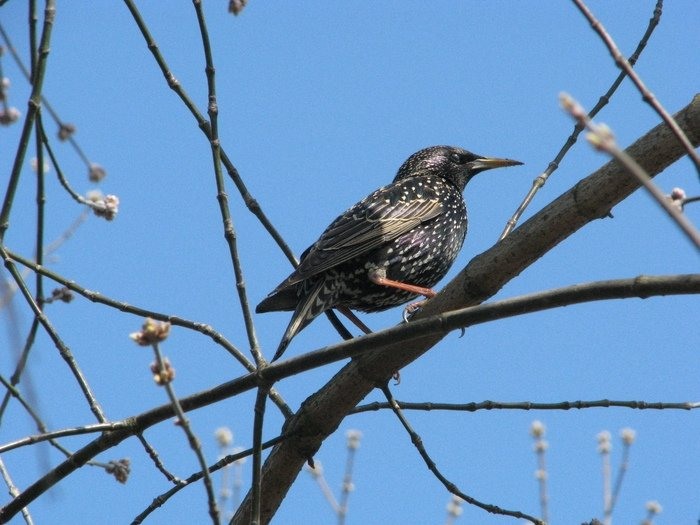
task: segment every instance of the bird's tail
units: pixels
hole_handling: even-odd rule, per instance
[[[327,292],[325,279],[321,278],[311,285],[309,290],[304,290],[304,295],[299,301],[288,326],[280,342],[272,361],[277,360],[283,353],[293,338],[314,319],[330,307],[325,296]]]

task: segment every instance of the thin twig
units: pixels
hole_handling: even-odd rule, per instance
[[[0,35],[3,39],[8,49],[16,64],[26,79],[31,85],[31,75],[11,41],[8,34],[0,22]],[[51,117],[54,121],[59,129],[65,128],[67,125],[59,116],[57,112],[52,106],[47,98],[42,93],[41,98],[42,107],[46,109]],[[84,151],[82,149],[72,133],[68,137],[69,142],[79,157],[88,168],[91,168],[91,163]]]
[[[167,491],[154,498],[153,502],[132,521],[132,525],[137,525],[143,522],[149,515],[168,501],[173,496],[183,489],[200,480],[203,476],[203,472],[196,472],[180,482],[180,483]],[[253,454],[253,447],[225,457],[220,460],[208,468],[209,472],[213,473]],[[279,436],[266,442],[261,446],[264,450],[272,447],[284,440],[287,436]]]
[[[244,276],[237,244],[237,236],[229,207],[224,178],[221,169],[221,147],[218,132],[218,107],[216,91],[215,70],[210,42],[201,0],[192,0],[196,13],[204,52],[206,65],[205,69],[208,89],[208,102],[207,106],[210,132],[208,136],[210,142],[217,190],[217,196],[224,229],[224,236],[227,242],[235,276],[236,285],[250,349],[257,366],[262,366],[265,361],[261,353],[249,304]]]
[[[490,401],[463,403],[409,402],[396,401],[402,410],[434,411],[434,410],[470,412],[498,410],[522,410],[526,411],[535,410],[580,410],[594,408],[607,408],[616,407],[640,410],[679,410],[688,411],[700,408],[700,402],[656,402],[621,400],[610,400],[604,399],[591,401],[569,401],[545,403],[539,403],[527,401],[521,402],[506,402]],[[366,412],[383,410],[393,408],[388,403],[380,402],[374,402],[363,405],[359,405],[348,414],[356,414]]]
[[[124,1],[162,73],[170,89],[174,91],[194,117],[199,127],[208,139],[212,141],[212,135],[210,123],[204,117],[170,69],[133,0],[124,0]],[[220,146],[220,153],[221,161],[226,169],[229,176],[235,185],[246,207],[259,221],[292,265],[296,267],[298,263],[294,254],[281,235],[272,224],[263,211],[258,201],[252,196],[236,168],[228,156],[224,148]],[[333,311],[324,312],[334,327],[344,339],[349,339],[353,336],[344,326]]]
[[[157,452],[144,437],[142,433],[138,433],[137,437],[155,466],[166,478],[169,481],[176,485],[183,483],[183,481],[166,469],[160,458],[159,454]]]
[[[631,64],[627,61],[621,53],[610,34],[606,31],[603,25],[596,18],[582,0],[572,0],[576,6],[588,21],[591,26],[600,37],[608,49],[617,67],[626,73],[635,85],[642,96],[643,101],[647,103],[659,114],[662,119],[668,126],[672,132],[683,145],[693,162],[700,176],[700,155],[696,152],[688,138],[678,125],[677,123],[656,98],[654,94],[646,87],[641,78],[633,69]]]
[[[544,171],[534,179],[530,190],[506,225],[499,239],[500,241],[507,236],[517,224],[518,221],[537,193],[545,184],[549,177],[558,167],[569,150],[576,142],[579,134],[585,128],[577,122],[572,132],[560,150]],[[658,25],[662,14],[663,0],[658,0],[645,32],[633,53],[628,60],[630,66],[634,66],[646,45],[653,32]],[[626,72],[622,70],[605,94],[600,97],[597,103],[588,115],[591,119],[606,106],[626,76]]]
[[[304,468],[316,482],[322,494],[328,503],[334,513],[338,516],[340,515],[340,507],[330,486],[325,477],[323,463],[315,458],[312,468],[308,463]]]
[[[95,433],[99,433],[110,430],[115,430],[121,428],[126,428],[125,424],[118,422],[113,423],[101,423],[72,428],[69,428],[28,436],[0,446],[0,454],[11,450],[45,441],[50,441],[58,438]]]
[[[219,513],[214,492],[213,485],[207,463],[204,457],[199,440],[194,433],[182,407],[174,391],[167,367],[160,351],[159,343],[155,342],[151,346],[153,347],[157,365],[157,377],[160,377],[159,384],[164,387],[177,418],[177,425],[181,427],[187,438],[188,442],[196,457],[201,469],[208,502],[209,514],[214,525],[220,524]]]
[[[395,401],[387,383],[380,386],[380,388],[384,394],[393,411],[410,437],[412,443],[415,447],[428,468],[450,493],[458,496],[468,503],[481,509],[493,514],[504,515],[527,520],[535,524],[541,525],[545,525],[543,521],[524,513],[501,508],[495,505],[485,503],[470,496],[462,492],[455,484],[450,481],[441,473],[432,459],[427,452],[423,444],[422,439],[412,428],[410,424],[404,416],[400,408]]]
[[[225,349],[231,355],[249,372],[254,372],[256,368],[241,351],[222,334],[216,330],[210,325],[185,319],[174,315],[165,314],[136,306],[130,305],[125,302],[108,298],[100,293],[81,286],[74,281],[66,278],[39,265],[28,259],[8,250],[7,253],[11,259],[34,271],[47,277],[84,297],[92,302],[105,305],[142,318],[150,318],[186,328],[203,334]],[[294,413],[277,391],[273,387],[270,391],[270,397],[286,418],[291,417]]]
[[[347,449],[347,453],[345,469],[343,477],[340,501],[338,505],[338,525],[344,525],[348,513],[349,499],[350,495],[354,489],[353,474],[354,462],[357,450],[359,446],[362,433],[358,430],[348,430],[346,433]]]
[[[682,207],[686,205],[687,204],[700,201],[700,196],[696,196],[692,197],[688,197],[684,199],[682,199],[681,206]]]
[[[542,519],[545,523],[549,523],[548,504],[549,500],[547,488],[548,472],[546,465],[546,451],[548,447],[548,442],[544,439],[545,433],[545,427],[543,423],[537,420],[532,423],[530,432],[533,437],[535,442],[534,449],[536,454],[538,465],[536,476],[539,487],[540,511]]]
[[[417,320],[380,332],[337,344],[287,360],[276,362],[259,371],[242,376],[207,390],[181,399],[180,403],[186,411],[194,410],[257,388],[261,382],[273,382],[333,362],[370,351],[381,353],[396,344],[415,339],[417,335],[431,337],[437,334],[443,335],[458,328],[512,316],[586,301],[637,296],[648,297],[661,294],[700,293],[700,274],[668,277],[643,277],[607,282],[591,283],[479,306]],[[131,428],[107,433],[89,443],[51,471],[36,481],[0,510],[0,520],[8,520],[46,491],[95,456],[173,415],[172,407],[168,404],[148,410],[129,419],[132,423]],[[274,442],[279,443],[288,437],[284,436]]]
[[[42,126],[41,130],[40,139],[46,148],[50,158],[52,165],[56,171],[59,182],[71,197],[75,201],[80,204],[92,207],[94,207],[94,203],[74,191],[68,182],[61,169],[58,161],[54,153],[45,131]]]
[[[611,525],[611,515],[607,512],[610,507],[611,497],[611,472],[610,455],[612,446],[610,432],[608,431],[602,431],[597,435],[598,445],[598,451],[601,456],[601,465],[603,492],[603,497],[604,525]]]
[[[8,488],[10,495],[14,497],[18,496],[20,492],[14,484],[1,456],[0,458],[0,473]],[[21,511],[24,520],[27,525],[33,525],[33,521],[29,512],[28,508],[24,507]]]
[[[581,105],[566,93],[561,93],[560,98],[563,108],[577,121],[591,131],[587,138],[596,149],[606,152],[614,158],[631,174],[640,182],[653,198],[665,211],[694,245],[700,250],[700,233],[678,207],[671,203],[664,193],[655,185],[652,179],[632,157],[618,146],[611,129],[605,125],[594,123],[586,114]]]
[[[73,374],[88,403],[91,410],[98,420],[103,423],[107,421],[106,417],[95,397],[84,376],[67,345],[63,342],[58,333],[34,300],[19,272],[3,246],[0,246],[0,254],[6,267],[12,276],[29,306],[38,320],[54,343],[60,354]]]
[[[7,390],[9,395],[15,398],[33,420],[40,434],[33,436],[29,436],[19,440],[0,446],[0,450],[7,451],[24,446],[40,442],[46,441],[68,459],[74,453],[56,441],[58,437],[116,430],[120,428],[125,428],[129,425],[122,422],[116,423],[100,423],[93,425],[88,425],[71,429],[67,429],[51,432],[41,418],[35,409],[26,401],[17,388],[0,375],[0,381]],[[87,464],[103,468],[106,464],[90,460]]]
[[[259,525],[260,521],[262,499],[261,488],[262,466],[262,443],[263,427],[267,394],[268,396],[269,385],[263,385],[258,388],[256,398],[254,409],[253,448],[252,475],[253,507],[253,513],[251,525]]]
[[[619,496],[624,478],[629,466],[629,456],[632,442],[634,441],[635,433],[632,429],[626,428],[621,431],[622,443],[623,447],[621,460],[609,499],[608,505],[605,509],[604,518],[606,520],[611,520],[612,515],[614,508]]]
[[[44,12],[44,21],[35,71],[33,73],[31,94],[28,103],[28,110],[23,126],[3,202],[0,212],[0,242],[4,241],[4,235],[9,226],[9,218],[25,157],[34,123],[41,104],[41,93],[50,46],[50,41],[55,15],[55,0],[46,0],[46,6]]]

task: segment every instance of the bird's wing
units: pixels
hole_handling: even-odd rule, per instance
[[[357,204],[335,220],[321,236],[319,240],[306,251],[298,268],[275,290],[278,291],[368,252],[406,233],[421,223],[425,222],[443,213],[443,206],[429,190],[419,199],[409,199],[404,196],[402,185],[391,185],[380,189]]]

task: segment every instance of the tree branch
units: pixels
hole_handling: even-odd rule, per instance
[[[577,184],[515,230],[501,242],[473,259],[462,272],[419,312],[417,319],[480,303],[500,290],[505,284],[562,241],[592,221],[607,216],[611,208],[639,188],[640,184],[614,159]],[[410,344],[402,343],[390,345],[381,351],[373,351],[354,359],[341,370],[320,390],[308,398],[297,413],[285,426],[285,430],[295,435],[273,449],[263,467],[262,492],[262,523],[269,522],[307,459],[313,456],[325,438],[335,431],[346,415],[377,385],[387,380],[391,375],[425,353],[441,339],[443,335],[417,336]],[[651,175],[656,175],[685,154],[685,150],[665,124],[659,124],[625,150]],[[695,96],[692,102],[674,117],[695,147],[700,143],[700,96]],[[250,522],[252,500],[249,492],[237,512],[232,523],[245,524]]]
[[[590,283],[533,294],[436,315],[348,341],[270,365],[259,371],[245,375],[207,390],[181,399],[180,403],[185,412],[197,409],[307,370],[352,356],[358,358],[350,364],[361,362],[364,357],[384,355],[385,359],[394,358],[396,346],[404,347],[415,342],[417,338],[441,338],[452,330],[502,318],[585,301],[618,298],[691,293],[700,293],[700,274],[691,275],[647,277]],[[61,464],[38,480],[0,510],[0,523],[4,523],[44,492],[100,453],[133,436],[141,434],[147,429],[172,417],[175,413],[171,404],[166,404],[114,423],[114,430],[104,432]],[[283,430],[285,440],[296,440],[295,432],[307,441],[316,427],[302,426],[297,418],[310,408],[308,399],[294,421]],[[337,383],[332,379],[325,389]],[[298,442],[294,450],[301,451]],[[337,391],[342,400],[343,391]],[[343,414],[349,413],[353,406]]]

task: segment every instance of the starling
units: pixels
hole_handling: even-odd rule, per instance
[[[280,357],[293,337],[324,311],[334,308],[347,312],[350,308],[366,312],[378,312],[404,303],[420,295],[431,297],[436,294],[431,289],[449,270],[463,244],[467,229],[467,216],[463,193],[466,184],[475,174],[489,169],[523,164],[515,160],[483,157],[457,147],[433,146],[416,152],[403,163],[392,183],[373,192],[334,220],[317,241],[302,254],[299,266],[257,306],[256,313],[275,311],[295,311],[273,359]]]

